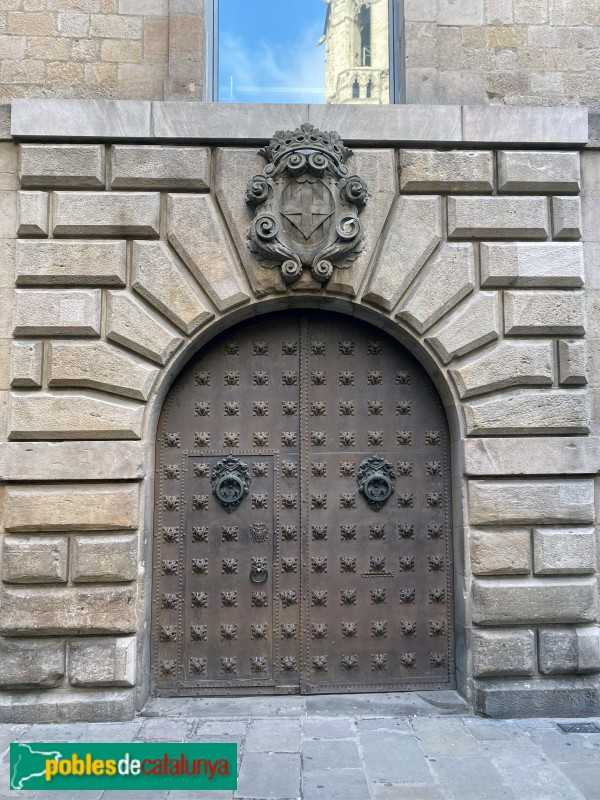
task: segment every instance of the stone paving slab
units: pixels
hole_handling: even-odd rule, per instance
[[[489,720],[456,713],[456,707],[451,697],[437,697],[438,708],[414,695],[403,697],[389,695],[333,697],[218,698],[151,703],[150,714],[126,723],[85,723],[69,725],[0,725],[0,800],[27,798],[33,800],[118,800],[122,797],[137,800],[337,800],[600,800],[600,734],[564,734],[553,719]],[[8,792],[10,742],[15,741],[135,741],[236,742],[238,746],[238,790],[216,792],[93,792]],[[398,707],[426,704],[424,714],[398,714]],[[173,713],[176,707],[186,711],[185,715]]]

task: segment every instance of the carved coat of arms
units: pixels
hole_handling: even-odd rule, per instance
[[[310,124],[303,124],[298,130],[276,133],[268,146],[259,152],[268,162],[261,174],[252,178],[247,185],[246,202],[256,210],[248,237],[248,246],[261,260],[262,266],[271,269],[279,267],[284,281],[289,284],[299,280],[304,267],[309,268],[315,280],[323,284],[332,276],[334,267],[348,268],[364,246],[364,231],[358,215],[367,202],[367,185],[361,178],[351,174],[344,162],[351,152],[335,132],[322,132]]]

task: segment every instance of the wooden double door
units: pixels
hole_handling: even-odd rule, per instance
[[[452,584],[448,431],[442,405],[428,377],[405,349],[381,331],[349,317],[321,313],[288,311],[245,323],[212,341],[183,371],[169,393],[162,412],[157,443],[153,596],[153,661],[158,695],[358,692],[443,688],[453,683]]]

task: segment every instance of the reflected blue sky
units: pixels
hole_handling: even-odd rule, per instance
[[[219,102],[286,103],[325,103],[325,44],[316,46],[323,32],[327,6],[323,0],[219,0]]]

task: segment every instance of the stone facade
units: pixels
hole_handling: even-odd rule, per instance
[[[600,153],[582,149],[587,139],[586,114],[578,109],[506,109],[498,128],[494,110],[426,107],[330,108],[274,107],[268,112],[199,105],[21,100],[12,105],[12,134],[0,143],[1,410],[0,477],[3,487],[0,720],[129,719],[152,692],[149,663],[154,441],[160,408],[170,384],[191,355],[223,329],[251,316],[286,307],[330,308],[374,322],[411,350],[431,375],[446,406],[453,442],[454,519],[458,689],[485,715],[556,715],[600,713],[596,506],[600,450],[598,341]],[[278,272],[263,269],[244,244],[252,214],[244,203],[245,183],[263,164],[252,141],[264,141],[282,124],[292,129],[307,117],[325,130],[337,129],[355,150],[348,165],[368,181],[371,197],[361,217],[367,235],[366,246],[349,270],[338,271],[324,289],[307,278],[286,288]]]

